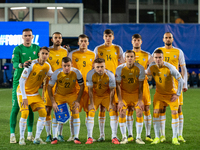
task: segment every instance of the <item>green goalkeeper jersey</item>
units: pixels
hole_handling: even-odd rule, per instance
[[[19,81],[21,74],[22,73],[24,68],[19,68],[19,64],[22,63],[23,63],[28,60],[33,60],[38,58],[38,55],[40,48],[39,46],[35,44],[31,44],[31,46],[30,47],[26,47],[22,44],[14,48],[12,58],[13,66],[15,69],[13,80],[13,84],[19,84]]]

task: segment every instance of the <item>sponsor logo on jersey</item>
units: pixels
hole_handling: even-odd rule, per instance
[[[65,114],[65,117],[67,117],[67,114]]]
[[[49,60],[52,60],[52,57],[49,57]]]
[[[80,60],[78,58],[74,60],[77,62]]]
[[[133,75],[133,73],[129,73],[129,75]]]
[[[59,114],[59,118],[61,118],[61,116]]]
[[[35,56],[36,52],[36,51],[34,51],[33,53]]]
[[[103,56],[103,53],[101,51],[100,56]]]
[[[63,109],[61,107],[60,112],[63,112]]]
[[[107,50],[107,52],[111,51],[112,50]]]
[[[86,56],[82,56],[82,58],[86,58]]]
[[[37,75],[36,74],[36,72],[33,72],[33,76]]]
[[[61,56],[57,54],[56,56]]]

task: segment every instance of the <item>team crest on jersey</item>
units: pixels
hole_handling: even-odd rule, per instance
[[[177,55],[174,55],[174,58],[177,58]]]
[[[117,55],[117,52],[115,52],[115,55]]]
[[[49,60],[52,60],[52,57],[49,57]]]
[[[36,51],[34,51],[33,53],[35,56],[36,52]]]
[[[94,59],[90,59],[91,63],[93,60]]]
[[[46,76],[47,72],[45,72],[45,74]]]
[[[73,80],[73,82],[76,82],[76,80]]]
[[[104,83],[107,84],[107,82]]]
[[[74,60],[77,62],[80,60],[78,58]]]
[[[36,72],[33,72],[33,76],[37,75],[36,74]]]
[[[143,57],[143,61],[146,61],[145,57],[144,59]]]
[[[122,75],[122,78],[125,79],[125,75]]]
[[[103,53],[101,51],[100,56],[103,56]]]
[[[92,82],[95,84],[97,84],[97,82]]]
[[[167,77],[167,74],[164,74],[164,77]]]
[[[156,76],[156,74],[157,73],[153,72],[153,76]]]
[[[59,83],[62,83],[62,80],[59,80]]]
[[[137,79],[139,75],[136,75],[136,77]]]

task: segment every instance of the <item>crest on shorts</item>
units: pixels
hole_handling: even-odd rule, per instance
[[[103,56],[103,53],[101,51],[100,56]]]
[[[157,75],[155,74],[157,73],[153,72],[153,76]]]
[[[37,75],[36,74],[36,72],[33,72],[33,76]]]
[[[52,60],[52,57],[49,57],[49,60]]]
[[[80,60],[78,58],[74,60],[77,62]]]

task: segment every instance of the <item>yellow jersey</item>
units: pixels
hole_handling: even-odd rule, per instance
[[[177,89],[174,82],[174,77],[177,81],[178,80],[182,79],[181,75],[175,67],[169,63],[165,62],[161,68],[158,67],[155,62],[152,62],[147,69],[147,74],[151,74],[153,77],[156,83],[156,92],[157,92],[164,95],[168,95],[177,94]],[[181,91],[183,89],[180,89],[180,93]]]
[[[130,70],[126,65],[126,63],[123,64],[117,67],[116,72],[116,76],[115,74],[116,80],[116,81],[121,83],[121,87],[122,93],[125,92],[130,93],[134,93],[138,92],[139,86],[139,81],[143,81],[145,78],[145,71],[143,66],[137,63],[134,63],[134,65]]]
[[[93,90],[96,95],[100,97],[104,96],[108,94],[109,94],[110,90],[108,89],[115,88],[116,86],[114,74],[111,71],[107,70],[105,70],[104,74],[101,76],[96,73],[95,69],[92,69],[92,70],[88,72],[87,76],[86,85],[89,87],[93,87]]]
[[[95,52],[97,58],[104,58],[105,60],[106,69],[110,70],[111,71],[115,74],[117,66],[119,65],[119,62],[123,62],[123,52],[122,48],[118,45],[112,44],[112,45],[108,47],[103,44],[101,45],[96,47],[94,51],[94,54]]]
[[[78,69],[71,67],[71,70],[69,74],[66,74],[64,73],[62,68],[59,69],[54,72],[50,79],[49,84],[49,85],[54,86],[56,82],[56,89],[55,94],[57,94],[65,96],[68,94],[77,94],[76,82],[78,82],[79,85],[83,84],[83,78],[81,73]]]
[[[35,94],[38,95],[38,90],[40,87],[46,75],[49,76],[51,76],[53,72],[52,71],[50,64],[47,62],[46,62],[42,65],[39,64],[38,59],[34,59],[29,67],[30,68],[25,68],[23,72],[19,81],[20,91],[17,92],[20,93],[21,91],[23,99],[26,98],[27,93],[29,95]]]
[[[62,47],[58,50],[55,50],[52,45],[51,47],[49,47],[50,52],[49,53],[49,59],[48,57],[47,62],[49,62],[50,66],[51,64],[52,70],[53,72],[58,69],[63,67],[61,65],[62,63],[62,59],[63,57],[67,57],[68,53],[67,49],[66,49]]]
[[[88,72],[93,68],[93,64],[95,57],[95,53],[90,50],[85,51],[87,52],[82,52],[78,49],[76,50],[75,50],[69,53],[69,57],[70,57],[72,61],[73,67],[78,69],[82,74],[85,85],[86,85],[86,77]]]

